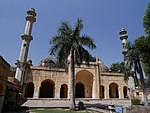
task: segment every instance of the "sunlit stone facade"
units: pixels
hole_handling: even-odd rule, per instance
[[[129,93],[128,83],[125,82],[123,74],[119,73],[111,73],[108,68],[104,64],[99,61],[95,61],[97,62],[91,62],[89,66],[85,65],[84,63],[79,67],[80,66],[75,66],[75,98],[79,98],[103,99],[118,98],[120,99],[129,98],[130,94]],[[63,98],[70,99],[70,76],[69,78],[70,72],[70,64],[69,64],[67,69],[58,68],[54,68],[42,65],[38,66],[30,66],[26,71],[25,77],[24,92],[23,92],[25,97],[32,98],[54,98],[59,99]]]

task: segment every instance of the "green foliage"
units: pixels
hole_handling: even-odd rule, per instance
[[[50,52],[50,54],[56,56],[57,60],[61,63],[65,62],[66,64],[67,59],[70,54],[71,50],[71,48],[74,52],[75,59],[74,59],[76,64],[79,64],[83,62],[81,61],[84,61],[88,63],[90,61],[94,61],[94,59],[90,53],[83,47],[86,47],[90,49],[94,49],[96,48],[96,44],[95,46],[94,41],[90,36],[86,35],[81,35],[81,32],[83,28],[83,21],[80,19],[78,19],[76,24],[74,25],[76,26],[71,26],[68,22],[64,21],[61,23],[59,28],[58,29],[58,34],[51,39],[50,42],[51,47]]]
[[[124,63],[122,61],[121,63],[119,62],[115,63],[114,63],[110,66],[110,70],[113,72],[118,73],[116,72],[123,73],[124,71]]]
[[[132,106],[133,105],[139,105],[141,101],[141,100],[137,98],[135,98],[131,99]]]
[[[70,90],[71,94],[70,103],[70,108],[71,110],[75,110],[75,105],[74,88],[74,75],[75,71],[74,66],[76,64],[80,65],[84,60],[88,65],[91,58],[92,59],[93,59],[92,56],[84,47],[86,47],[92,50],[96,48],[96,46],[94,43],[94,41],[90,36],[86,35],[81,35],[81,31],[83,28],[83,23],[81,19],[78,19],[75,25],[76,26],[72,26],[67,22],[66,21],[61,23],[60,27],[58,29],[58,34],[51,39],[50,41],[50,45],[52,45],[50,52],[50,55],[52,55],[56,56],[58,62],[63,63],[63,62],[67,63],[69,60],[71,69],[70,74],[70,80],[71,78],[70,85]]]
[[[135,47],[139,53],[140,55],[141,60],[143,64],[144,70],[147,76],[148,74],[150,77],[150,35],[148,36],[142,36],[135,40],[134,43]]]
[[[142,71],[140,68],[139,59],[139,54],[137,50],[136,50],[134,45],[129,42],[128,41],[127,46],[128,52],[126,56],[125,54],[125,67],[124,72],[125,76],[124,79],[125,81],[129,79],[127,78],[132,75],[134,79],[135,85],[136,86],[137,86],[139,85],[137,75],[137,72],[138,74],[141,73],[140,71],[139,73],[139,68],[140,70],[141,71]],[[131,70],[134,69],[134,71]]]
[[[150,34],[150,3],[148,3],[147,8],[145,14],[143,18],[143,25],[145,29],[145,33],[148,34]]]

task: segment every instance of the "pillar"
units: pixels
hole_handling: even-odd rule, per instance
[[[105,99],[109,99],[110,98],[109,95],[109,87],[107,85],[104,89],[104,97]]]
[[[26,25],[24,33],[21,37],[22,39],[22,43],[20,52],[19,61],[18,59],[16,63],[17,67],[15,77],[15,78],[21,82],[21,86],[23,83],[23,77],[25,72],[25,68],[27,59],[28,53],[30,42],[33,38],[32,39],[31,33],[33,24],[36,20],[35,15],[36,17],[36,14],[35,9],[31,8],[31,10],[30,8],[28,12],[27,10],[26,23]]]
[[[40,90],[41,84],[37,83],[34,83],[34,89],[33,98],[39,98]]]
[[[123,99],[124,97],[123,93],[123,89],[122,86],[120,86],[118,87],[119,99]]]
[[[60,98],[60,87],[56,87],[55,90],[55,98]]]
[[[96,80],[94,75],[93,81],[92,94],[92,99],[96,99]]]

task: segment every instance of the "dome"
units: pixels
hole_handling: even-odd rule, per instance
[[[103,72],[109,72],[109,68],[105,65],[102,63],[100,65],[100,71]]]
[[[44,59],[40,61],[38,66],[47,67],[51,68],[55,68],[56,66],[56,62],[50,55]]]

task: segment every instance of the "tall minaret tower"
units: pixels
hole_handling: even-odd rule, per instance
[[[19,80],[22,85],[23,81],[23,77],[25,72],[25,68],[28,54],[29,46],[32,39],[33,41],[33,37],[31,35],[32,27],[34,22],[36,22],[36,17],[35,19],[36,13],[34,8],[32,8],[27,11],[26,21],[26,25],[25,29],[24,34],[21,35],[22,41],[22,43],[20,52],[19,61],[18,59],[16,63],[17,67],[16,74],[15,73],[15,78]]]
[[[119,33],[120,35],[120,39],[122,42],[123,48],[123,52],[122,53],[124,56],[124,65],[127,66],[128,66],[126,57],[127,57],[128,54],[127,43],[128,36],[126,35],[127,31],[123,28],[122,27]],[[128,86],[130,89],[130,97],[133,97],[133,91],[135,88],[134,80],[132,76],[130,76],[129,75]]]
[[[122,40],[123,50],[122,54],[124,55],[124,60],[126,55],[127,55],[127,50],[128,52],[127,47],[127,40],[128,36],[126,35],[127,31],[123,28],[121,28],[120,33],[119,31],[120,37],[121,42]]]

